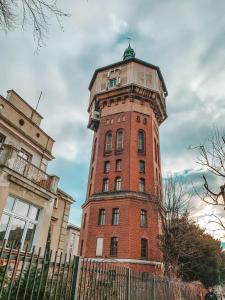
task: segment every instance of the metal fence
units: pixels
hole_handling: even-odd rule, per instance
[[[157,277],[150,273],[133,271],[126,267],[119,266],[115,263],[101,262],[85,259],[80,260],[80,267],[79,276],[77,284],[77,292],[76,299],[81,300],[150,300],[202,300],[204,291],[200,285],[189,284],[176,280],[172,280],[165,277]]]
[[[54,253],[46,248],[42,257],[41,254],[41,248],[37,249],[34,247],[31,253],[28,253],[27,249],[23,252],[14,250],[13,243],[12,243],[11,248],[6,248],[4,243],[0,250],[0,300],[15,300],[19,299],[28,300],[34,299],[37,300],[52,299],[57,300],[62,299],[69,300],[74,299],[75,295],[76,280],[79,257],[74,257],[70,256],[69,259],[61,252],[57,251]]]
[[[164,277],[158,277],[146,272],[139,272],[133,271],[126,267],[115,263],[103,262],[87,259],[82,259],[76,256],[69,256],[57,251],[54,253],[46,248],[43,254],[41,248],[37,249],[33,248],[31,253],[28,253],[28,247],[23,253],[19,250],[14,250],[13,243],[10,248],[6,248],[5,241],[0,249],[0,300],[46,300],[131,300],[202,300],[202,287],[190,284],[186,284],[176,280],[172,280]]]

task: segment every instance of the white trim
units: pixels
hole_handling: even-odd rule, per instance
[[[162,262],[154,261],[145,260],[131,259],[125,259],[127,258],[123,259],[111,258],[98,258],[94,257],[96,258],[87,258],[95,261],[104,262],[115,262],[124,263],[141,264],[147,264],[157,266],[163,266],[163,264]]]

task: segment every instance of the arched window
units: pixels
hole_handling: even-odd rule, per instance
[[[147,211],[143,209],[141,209],[141,218],[140,223],[141,227],[147,227]]]
[[[105,142],[105,151],[108,152],[112,151],[112,132],[108,132],[106,135]]]
[[[97,137],[94,142],[93,152],[92,157],[92,162],[94,162],[95,158],[96,149],[97,141]]]
[[[122,182],[121,177],[116,177],[115,180],[115,191],[121,191],[121,180]]]
[[[143,153],[145,152],[145,132],[143,130],[139,130],[138,133],[138,152]]]
[[[110,249],[110,256],[117,256],[118,248],[118,239],[117,237],[113,237],[111,238]]]
[[[119,223],[119,208],[113,208],[112,215],[112,225],[118,225]]]
[[[104,179],[103,180],[103,192],[108,192],[109,190],[109,180],[110,179],[106,178]]]
[[[141,257],[143,258],[147,258],[148,256],[148,240],[144,238],[142,238],[141,241]]]
[[[144,178],[140,178],[139,181],[139,191],[141,192],[145,192],[145,179]]]
[[[117,132],[116,137],[116,150],[119,151],[123,150],[124,134],[123,129],[119,129]]]
[[[139,162],[139,172],[141,173],[145,173],[145,161],[141,160]]]

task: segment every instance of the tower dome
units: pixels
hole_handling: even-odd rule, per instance
[[[123,60],[125,60],[130,59],[135,57],[135,52],[133,48],[131,48],[130,44],[130,40],[129,42],[129,45],[128,46],[125,50],[123,56]]]

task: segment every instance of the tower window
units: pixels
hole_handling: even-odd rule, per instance
[[[145,192],[145,179],[141,178],[139,180],[139,191],[141,192]]]
[[[97,142],[97,138],[96,138],[94,143],[93,152],[92,158],[92,162],[94,162],[95,158],[96,148]]]
[[[143,227],[147,227],[147,211],[143,209],[142,208],[141,213],[140,226]]]
[[[120,159],[118,160],[116,160],[116,171],[121,171],[122,167],[122,160]]]
[[[86,214],[87,216],[86,212],[84,215],[83,224],[83,229],[85,229],[86,223]]]
[[[139,172],[141,173],[145,173],[145,161],[141,160],[139,162]]]
[[[98,225],[105,225],[105,218],[106,212],[105,214],[105,209],[100,209],[99,212]]]
[[[80,252],[80,256],[82,256],[83,252],[83,242],[85,241],[81,240]]]
[[[148,240],[144,238],[142,238],[141,241],[141,257],[143,258],[147,258],[148,256]]]
[[[112,225],[118,225],[119,223],[119,208],[113,208],[112,217]]]
[[[108,82],[108,87],[111,88],[117,85],[117,79],[115,78],[111,78],[113,79],[109,79]]]
[[[110,256],[117,256],[118,250],[118,239],[117,237],[113,237],[111,238],[110,251]]]
[[[139,130],[138,133],[138,152],[140,153],[144,153],[145,151],[145,132],[143,130]]]
[[[122,183],[121,177],[116,177],[115,180],[115,191],[121,191],[121,181]]]
[[[103,192],[108,192],[109,190],[109,179],[105,178],[107,179],[103,179]]]
[[[155,153],[155,161],[157,162],[158,161],[157,152],[157,148],[156,139],[154,139],[154,143]]]
[[[105,152],[111,152],[112,150],[112,132],[108,132],[106,135],[105,144]]]
[[[109,173],[110,169],[110,162],[109,161],[105,161],[104,164],[104,173]]]
[[[116,150],[119,151],[123,150],[123,146],[124,134],[122,129],[120,129],[117,131],[116,138]]]

